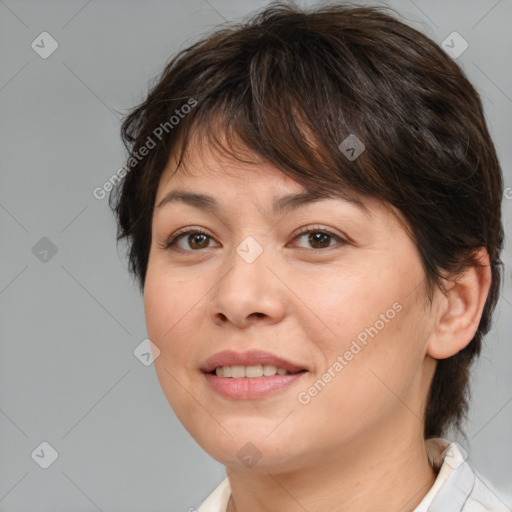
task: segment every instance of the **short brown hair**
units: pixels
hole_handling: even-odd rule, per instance
[[[502,177],[499,162],[485,122],[480,97],[457,64],[431,39],[397,19],[385,9],[336,5],[322,6],[306,10],[293,5],[274,3],[244,22],[221,28],[173,57],[144,101],[127,116],[122,125],[122,138],[129,152],[129,173],[110,196],[110,205],[118,220],[118,239],[128,241],[129,266],[143,292],[151,240],[151,221],[158,181],[173,151],[182,163],[191,135],[200,131],[213,146],[239,159],[235,146],[238,141],[308,189],[344,195],[353,193],[374,197],[394,206],[403,214],[419,251],[430,301],[435,284],[443,290],[442,272],[457,273],[476,263],[474,257],[477,247],[486,247],[491,261],[492,282],[477,332],[465,348],[452,357],[438,361],[425,412],[424,438],[441,436],[450,425],[460,429],[468,408],[470,363],[481,350],[482,337],[490,329],[492,313],[499,296],[503,234],[501,219]],[[358,158],[350,160],[338,147],[350,135],[356,136],[366,148]],[[151,140],[157,144],[150,151],[140,152]],[[183,108],[194,100],[194,108]]]

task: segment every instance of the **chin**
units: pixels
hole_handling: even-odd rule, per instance
[[[255,426],[253,421],[252,425],[248,425],[248,419],[239,419],[228,423],[221,422],[234,437],[229,436],[222,428],[216,428],[214,437],[212,429],[209,433],[202,432],[198,435],[191,433],[196,441],[209,455],[220,463],[231,468],[246,469],[255,472],[284,472],[296,469],[299,462],[306,463],[308,457],[307,453],[313,449],[311,441],[298,433],[294,435],[286,431],[278,432],[279,428],[273,431],[268,425],[268,421],[261,422],[261,428]],[[301,439],[301,443],[294,442],[297,439]],[[279,423],[274,421],[273,428]]]

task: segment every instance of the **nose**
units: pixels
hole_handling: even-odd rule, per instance
[[[209,304],[209,314],[215,324],[222,325],[232,324],[239,328],[245,328],[255,323],[262,323],[271,324],[279,322],[286,313],[285,288],[280,280],[276,278],[276,264],[272,265],[271,249],[265,250],[254,259],[247,257],[246,245],[240,244],[239,251],[233,250],[227,258],[226,263],[213,290],[212,298]],[[253,251],[255,246],[251,246],[249,253]]]

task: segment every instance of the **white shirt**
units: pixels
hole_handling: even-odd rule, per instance
[[[465,452],[457,444],[438,438],[426,440],[425,444],[428,457],[432,465],[440,469],[434,484],[413,512],[512,512],[512,508],[508,507],[494,487],[470,467],[466,460]],[[227,476],[202,503],[197,512],[226,512],[227,505],[231,492],[229,480]]]

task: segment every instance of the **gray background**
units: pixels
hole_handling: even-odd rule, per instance
[[[105,182],[124,162],[124,150],[119,138],[119,116],[143,99],[149,81],[157,75],[171,55],[220,22],[239,18],[268,3],[262,0],[88,1],[26,1],[0,0],[0,83],[1,155],[0,218],[2,256],[0,260],[1,355],[0,360],[0,511],[185,511],[198,505],[224,476],[224,468],[204,453],[192,440],[174,416],[160,388],[153,367],[143,365],[132,353],[146,336],[142,299],[128,274],[122,246],[116,249],[114,221],[106,200],[96,200],[91,191]],[[398,0],[388,2],[415,26],[440,43],[454,30],[461,34],[470,46],[457,60],[480,92],[505,175],[506,186],[512,187],[511,119],[512,115],[511,41],[512,1],[440,1]],[[512,439],[512,377],[510,372],[512,319],[512,256],[509,244],[502,255],[507,266],[504,290],[496,312],[495,324],[473,378],[473,399],[466,440],[460,440],[474,466],[496,484],[502,498],[512,510]],[[42,59],[30,46],[42,31],[48,31],[60,46],[48,59]],[[59,454],[57,460],[45,471],[30,456],[46,440]],[[511,188],[503,201],[506,233],[511,233],[512,193]],[[56,255],[40,253],[45,236],[57,247]]]

